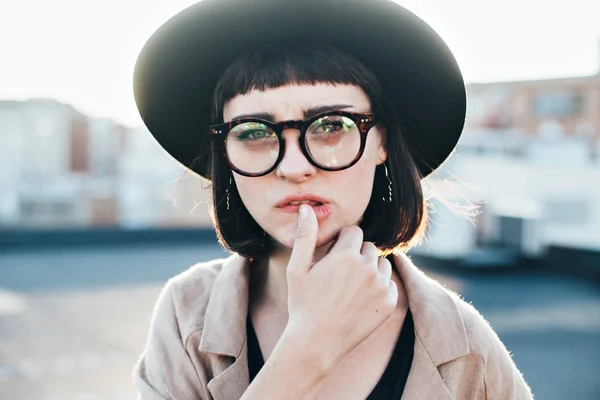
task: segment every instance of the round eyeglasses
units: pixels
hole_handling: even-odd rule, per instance
[[[223,154],[230,168],[241,175],[252,177],[264,176],[275,170],[283,158],[285,150],[285,140],[282,133],[284,129],[296,129],[300,131],[299,142],[303,154],[311,164],[320,169],[328,171],[339,171],[350,167],[356,163],[362,155],[365,147],[367,134],[375,124],[374,117],[372,113],[360,113],[336,111],[314,116],[306,120],[293,120],[276,123],[256,118],[242,118],[210,127],[211,137],[223,146]]]

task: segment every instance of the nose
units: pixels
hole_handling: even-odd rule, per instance
[[[312,165],[304,155],[300,146],[299,139],[300,134],[298,130],[292,129],[288,129],[283,132],[283,136],[285,140],[284,155],[280,163],[276,169],[276,176],[283,179],[293,182],[303,182],[313,177],[317,173],[317,169]]]

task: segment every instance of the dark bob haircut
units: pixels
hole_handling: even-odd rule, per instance
[[[386,130],[384,144],[388,154],[386,161],[393,187],[392,202],[386,203],[381,199],[388,196],[388,185],[383,166],[377,166],[370,200],[360,225],[364,233],[364,240],[374,242],[383,257],[397,250],[406,250],[422,237],[426,227],[427,209],[421,187],[421,176],[407,147],[400,117],[390,106],[374,74],[355,58],[339,50],[320,43],[293,42],[282,44],[271,44],[258,49],[251,50],[237,58],[224,73],[217,84],[212,101],[211,124],[222,123],[224,103],[236,96],[254,90],[263,90],[291,84],[313,84],[322,83],[355,85],[361,88],[371,101],[371,109],[378,124]],[[232,178],[232,172],[224,159],[222,146],[217,145],[211,149],[212,202],[211,215],[221,246],[248,258],[260,258],[268,255],[276,244],[251,216],[242,201]],[[226,205],[226,196],[229,187],[229,211]]]

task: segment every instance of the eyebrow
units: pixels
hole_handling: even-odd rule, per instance
[[[303,111],[303,116],[305,120],[319,114],[333,111],[337,111],[353,107],[353,105],[341,104],[337,104],[335,105],[326,105],[311,107]],[[232,121],[248,118],[255,118],[275,122],[275,118],[274,114],[267,112],[257,112],[253,113],[241,114],[233,118],[232,117]]]

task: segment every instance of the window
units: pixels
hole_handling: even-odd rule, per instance
[[[581,94],[569,92],[542,92],[533,98],[533,109],[535,114],[539,117],[565,117],[579,115],[583,112],[584,104],[584,99]]]
[[[547,199],[544,204],[544,211],[545,221],[550,224],[565,226],[577,226],[584,225],[590,220],[591,212],[589,202],[583,199]]]

